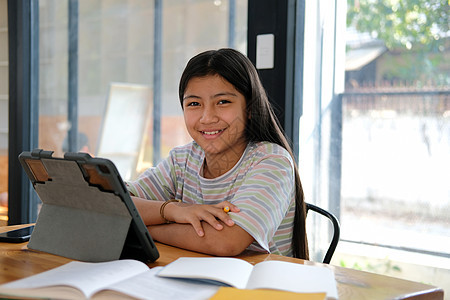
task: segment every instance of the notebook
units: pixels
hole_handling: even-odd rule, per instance
[[[38,148],[30,152],[22,152],[19,156],[20,162],[31,182],[42,203],[34,229],[27,248],[46,252],[82,261],[97,262],[128,258],[144,261],[154,261],[159,258],[159,253],[131,198],[123,181],[113,162],[104,158],[94,158],[86,153],[66,153],[63,158],[59,157],[53,157],[53,151],[45,151]]]

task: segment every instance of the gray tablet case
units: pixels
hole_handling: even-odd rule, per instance
[[[37,149],[30,152],[24,152],[19,155],[19,159],[42,203],[34,229],[28,244],[29,248],[83,261],[96,262],[128,258],[137,259],[143,261],[155,261],[160,255],[147,229],[139,215],[121,178],[114,164],[109,160],[101,158],[93,158],[85,153],[68,153],[62,158],[52,157],[53,152]]]

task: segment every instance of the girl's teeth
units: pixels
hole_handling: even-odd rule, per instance
[[[219,130],[215,131],[209,132],[204,132],[204,134],[211,135],[212,135],[216,134],[220,132]]]

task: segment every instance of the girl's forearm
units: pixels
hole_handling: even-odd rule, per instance
[[[154,201],[140,198],[136,197],[132,197],[133,202],[141,217],[143,221],[146,226],[153,225],[161,224],[165,224],[166,220],[161,217],[160,212],[160,208],[163,203],[162,201]]]
[[[204,221],[202,225],[206,234],[201,238],[190,224],[176,224],[178,223],[160,225],[148,226],[149,231],[151,235],[156,241],[181,248],[213,255],[222,256],[234,256],[239,254],[247,248],[254,240],[245,230],[236,225],[231,227],[224,225],[222,230],[218,231]]]

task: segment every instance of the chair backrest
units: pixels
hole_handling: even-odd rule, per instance
[[[308,203],[306,203],[306,211],[308,215],[309,210],[311,210],[328,218],[332,223],[334,231],[333,232],[333,237],[330,243],[329,247],[323,260],[323,263],[329,264],[336,248],[339,240],[340,234],[340,225],[338,219],[331,213],[315,205]]]

